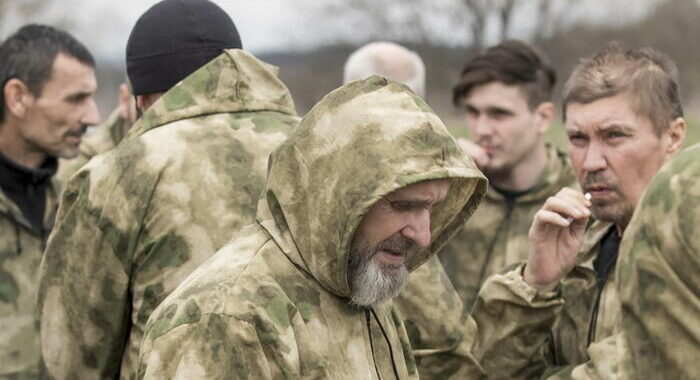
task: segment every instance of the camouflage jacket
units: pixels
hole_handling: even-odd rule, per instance
[[[449,277],[467,307],[471,307],[475,300],[480,287],[488,276],[498,272],[505,267],[526,260],[528,252],[528,232],[535,214],[549,197],[554,195],[563,187],[579,188],[566,154],[548,145],[547,152],[547,163],[538,183],[531,191],[519,197],[512,203],[507,203],[505,197],[490,186],[485,199],[474,216],[440,253],[440,258],[446,269]]]
[[[682,380],[700,379],[700,365],[697,360],[700,349],[700,275],[700,234],[698,230],[700,213],[700,145],[695,145],[678,154],[657,175],[648,188],[625,233],[621,243],[617,275],[622,307],[621,326],[625,342],[620,366],[623,379],[639,379],[646,378]]]
[[[607,280],[599,286],[593,263],[599,251],[601,239],[614,227],[611,223],[594,222],[587,231],[578,262],[572,270],[561,282],[557,297],[563,304],[550,331],[543,336],[541,330],[532,330],[531,335],[543,343],[536,352],[528,352],[508,360],[482,363],[488,373],[498,373],[497,378],[547,378],[552,379],[612,377],[615,363],[615,338],[620,318],[619,296],[617,291],[615,273],[611,272]],[[518,293],[525,283],[522,279],[523,263],[503,276],[497,276],[481,290],[473,311],[477,324],[481,322],[498,323],[484,320],[491,317],[479,309],[496,298],[505,315],[511,309],[521,317],[508,316],[502,320],[508,322],[508,327],[532,325],[530,318],[541,318],[541,315],[531,315],[521,310],[523,306]],[[500,341],[487,336],[483,341],[488,350],[499,350]],[[590,345],[596,342],[605,342],[594,346],[591,353]]]
[[[428,379],[444,379],[448,378],[463,379],[477,379],[482,368],[473,365],[479,361],[472,354],[475,330],[475,326],[456,291],[453,287],[437,257],[433,257],[412,272],[404,290],[393,302],[403,317],[420,377]]]
[[[93,157],[97,155],[108,151],[114,148],[124,137],[130,126],[130,124],[121,116],[119,108],[113,111],[109,117],[104,123],[89,131],[84,135],[80,144],[79,155],[72,159],[59,159],[59,168],[56,177],[61,184],[66,184],[72,175],[89,161]]]
[[[35,318],[36,295],[38,284],[37,275],[42,254],[45,246],[46,232],[36,231],[26,219],[18,207],[0,189],[0,378],[29,378],[36,377],[40,354],[39,343],[39,335]],[[47,199],[45,221],[45,231],[50,231],[54,221],[57,205],[58,184],[54,179],[47,189]]]
[[[432,242],[428,249],[410,249],[405,265],[412,271],[434,255],[474,210],[485,190],[486,181],[470,159],[463,154],[440,120],[423,101],[404,86],[379,77],[372,77],[367,80],[352,82],[328,95],[310,111],[288,140],[271,154],[266,191],[259,201],[257,224],[251,226],[199,268],[158,307],[149,320],[140,357],[139,375],[149,379],[276,379],[285,378],[344,379],[414,379],[418,377],[404,324],[390,301],[374,308],[350,305],[347,267],[350,245],[362,217],[374,203],[390,192],[418,181],[441,178],[453,178],[448,198],[433,207],[431,217]],[[481,370],[473,362],[475,374]]]
[[[234,232],[254,220],[257,199],[263,188],[268,155],[298,121],[289,91],[276,76],[276,69],[239,50],[228,50],[173,87],[148,109],[115,149],[95,157],[72,177],[64,191],[55,229],[50,238],[41,270],[39,305],[43,357],[49,376],[61,379],[127,376],[134,373],[143,330],[151,312],[194,268],[230,240]]]

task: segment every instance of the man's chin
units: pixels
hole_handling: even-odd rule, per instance
[[[626,210],[623,205],[612,203],[609,204],[599,205],[593,205],[591,210],[594,218],[599,221],[606,222],[610,222],[616,224],[630,219],[631,213]]]
[[[60,158],[65,159],[71,159],[76,158],[79,154],[80,153],[79,146],[74,147],[66,148],[57,153],[52,156]]]

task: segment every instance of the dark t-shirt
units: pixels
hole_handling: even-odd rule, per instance
[[[7,197],[16,204],[33,229],[42,237],[45,233],[44,218],[46,207],[46,191],[50,184],[51,177],[56,173],[58,164],[56,158],[47,158],[42,165],[38,169],[34,170],[24,167],[12,161],[0,152],[0,188]]]
[[[598,280],[599,287],[601,287],[606,281],[610,273],[614,269],[616,262],[621,238],[618,234],[617,229],[614,227],[602,238],[599,253],[595,259],[593,264]]]

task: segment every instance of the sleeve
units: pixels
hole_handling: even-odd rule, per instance
[[[63,195],[55,227],[50,237],[39,270],[38,314],[41,333],[41,346],[44,371],[49,378],[93,378],[114,377],[119,371],[129,328],[131,307],[129,292],[130,257],[133,251],[138,232],[138,218],[134,218],[128,202],[122,201],[125,196],[115,196],[112,185],[105,186],[92,183],[89,170],[81,170],[70,181]],[[123,220],[136,220],[133,227],[117,227],[113,210],[120,210]]]
[[[158,336],[158,320],[147,331],[147,336],[141,349],[138,378],[150,380],[183,379],[191,380],[204,379],[271,379],[275,377],[253,325],[229,316],[214,314],[205,314],[195,322],[179,325]]]
[[[700,366],[698,362],[700,342],[700,324],[697,319],[700,312],[700,236],[698,232],[700,209],[700,167],[697,155],[698,150],[690,148],[682,159],[680,154],[665,171],[660,172],[647,190],[640,206],[635,213],[625,233],[620,249],[620,261],[617,268],[618,284],[622,306],[622,329],[626,350],[622,351],[621,367],[625,378],[634,379],[650,377],[661,379],[700,379]]]
[[[430,379],[438,378],[475,379],[484,378],[483,370],[471,353],[474,334],[474,322],[470,320],[456,291],[453,287],[437,257],[433,257],[410,274],[406,287],[402,293],[395,300],[395,305],[404,320],[420,377]]]
[[[602,379],[611,380],[620,378],[619,372],[619,354],[622,342],[621,335],[617,333],[606,338],[600,341],[591,343],[588,348],[587,351],[590,358],[587,362],[575,365],[559,367],[551,367],[547,369],[541,377],[542,379],[553,380],[563,380],[567,379],[576,380],[593,380]]]
[[[553,324],[558,316],[564,302],[557,292],[541,293],[526,283],[522,277],[523,263],[514,269],[503,274],[496,274],[489,277],[482,287],[472,310],[472,316],[477,325],[473,353],[491,379],[527,379],[538,378],[546,369],[545,353]]]

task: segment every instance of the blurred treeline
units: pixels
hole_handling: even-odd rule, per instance
[[[535,44],[548,55],[557,71],[558,83],[555,92],[555,102],[559,106],[561,89],[572,68],[580,59],[593,53],[613,39],[629,47],[651,46],[664,52],[674,59],[678,66],[686,116],[691,124],[689,130],[689,144],[700,140],[700,134],[694,126],[696,120],[700,120],[700,50],[695,43],[695,38],[700,38],[700,2],[696,0],[665,0],[659,2],[642,19],[622,24],[577,23],[572,25],[559,24],[554,20],[547,20],[550,31],[544,35],[529,35],[523,38]],[[300,112],[305,112],[325,94],[340,85],[342,78],[342,67],[346,58],[358,46],[345,44],[325,47],[312,51],[295,53],[290,52],[265,56],[268,61],[281,67],[281,76],[290,89]],[[427,102],[439,113],[455,135],[466,135],[460,112],[451,104],[451,90],[465,61],[486,43],[477,43],[464,47],[447,47],[426,43],[419,43],[394,40],[418,52],[425,60],[427,72]],[[560,145],[565,140],[561,125],[555,125],[550,132],[550,138]],[[506,34],[498,39],[520,37]],[[606,1],[600,1],[601,6],[605,7]]]
[[[507,38],[519,38],[533,43],[549,56],[558,73],[558,84],[554,94],[557,105],[562,85],[572,68],[582,57],[590,55],[612,39],[631,47],[652,46],[668,54],[678,63],[686,115],[690,123],[690,142],[700,141],[700,135],[693,126],[700,117],[700,51],[695,44],[695,38],[700,38],[700,0],[380,0],[287,0],[301,10],[305,24],[311,25],[315,33],[331,35],[323,44],[304,50],[290,48],[281,43],[277,51],[256,53],[259,57],[280,67],[280,76],[290,89],[300,114],[304,114],[327,93],[341,84],[343,62],[353,50],[366,42],[384,40],[400,43],[418,52],[424,59],[427,71],[427,101],[443,118],[450,129],[457,135],[466,135],[460,112],[451,105],[451,90],[465,61],[478,50]],[[71,32],[78,16],[64,11],[68,7],[64,1],[30,0],[0,0],[0,26],[9,25],[7,18],[21,16],[23,20],[33,20],[33,14],[48,14],[67,13],[49,22]],[[115,106],[117,85],[125,79],[123,57],[98,58],[98,104],[104,116]],[[564,140],[561,125],[556,125],[549,136],[558,143]],[[328,32],[333,28],[346,28],[346,35],[335,33]],[[103,28],[110,28],[109,18],[96,24]],[[212,0],[226,8],[231,0]]]

